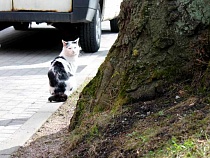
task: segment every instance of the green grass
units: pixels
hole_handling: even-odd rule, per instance
[[[154,152],[150,152],[144,157],[153,158],[151,157],[160,158],[209,158],[210,156],[210,140],[207,138],[202,140],[198,139],[192,138],[187,139],[182,142],[179,142],[175,137],[171,137],[173,138],[165,145],[168,147],[164,147],[164,148]]]

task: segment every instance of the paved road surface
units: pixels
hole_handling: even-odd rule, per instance
[[[52,113],[56,111],[62,103],[49,103],[47,100],[49,96],[47,72],[51,60],[60,53],[62,47],[61,38],[59,31],[51,27],[47,27],[46,25],[33,25],[32,29],[25,31],[16,31],[11,27],[0,32],[0,42],[1,46],[0,51],[0,158],[5,158],[10,157],[10,154],[15,151],[21,146],[36,132]],[[109,30],[109,23],[106,22],[102,24],[103,31],[101,49],[96,53],[81,53],[79,57],[79,66],[77,72],[78,85],[82,84],[86,77],[91,77],[95,75],[99,66],[104,60],[111,46],[117,37],[117,34],[111,33]]]

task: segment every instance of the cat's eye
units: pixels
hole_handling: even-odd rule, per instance
[[[66,46],[68,46],[68,42],[65,42]]]

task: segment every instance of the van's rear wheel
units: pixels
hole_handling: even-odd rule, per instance
[[[97,52],[100,47],[101,37],[101,16],[100,5],[98,5],[98,7],[96,11],[95,15],[92,22],[89,23],[85,23],[81,24],[80,33],[80,45],[83,51],[86,52]]]
[[[15,30],[27,30],[29,27],[29,23],[27,22],[23,22],[25,23],[18,23],[13,26]]]

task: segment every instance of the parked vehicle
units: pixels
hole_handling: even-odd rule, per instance
[[[26,30],[29,28],[29,24],[32,22],[40,23],[45,22],[59,29],[68,31],[80,38],[80,44],[83,51],[88,52],[96,52],[100,48],[101,34],[101,21],[110,20],[111,31],[118,32],[117,19],[120,9],[120,5],[122,0],[0,0],[0,29],[3,29],[7,27],[12,26],[17,30]]]

